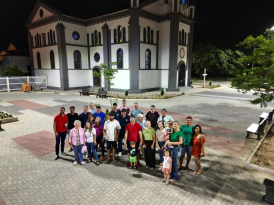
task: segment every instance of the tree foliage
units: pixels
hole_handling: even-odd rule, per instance
[[[208,76],[213,77],[235,77],[237,73],[241,72],[244,68],[244,64],[237,59],[243,57],[243,53],[239,51],[238,50],[234,51],[230,49],[221,49],[216,46],[217,45],[212,44],[208,44],[200,43],[194,48],[193,55],[193,69],[197,75],[198,73],[200,77],[201,77],[204,72],[204,70],[206,67]]]
[[[25,76],[25,74],[21,68],[19,68],[17,64],[12,65],[14,66],[6,66],[4,72],[3,71],[3,76]]]
[[[93,72],[93,75],[96,77],[101,77],[102,75],[104,76],[107,83],[108,90],[110,91],[110,88],[113,84],[114,86],[113,79],[115,79],[115,75],[118,71],[117,69],[113,68],[112,67],[118,64],[116,63],[118,62],[111,62],[110,64],[110,68],[108,68],[108,66],[104,64],[100,64],[100,65],[102,69],[99,73],[97,72]]]
[[[240,92],[246,93],[251,91],[255,91],[253,94],[259,97],[251,102],[253,104],[260,104],[261,107],[267,107],[268,103],[274,100],[274,32],[267,29],[265,35],[261,35],[255,38],[251,36],[248,37],[238,45],[243,46],[247,49],[251,49],[253,50],[250,55],[244,55],[240,60],[245,63],[254,63],[254,68],[245,69],[242,73],[237,75],[235,79],[234,78],[232,82],[232,86],[236,87]]]

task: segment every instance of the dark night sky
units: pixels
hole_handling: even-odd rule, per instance
[[[235,1],[221,0],[196,0],[196,20],[194,34],[194,43],[201,41],[210,41],[222,46],[228,47],[236,45],[246,37],[250,35],[256,36],[262,34],[266,28],[271,28],[274,24],[274,11],[273,13],[274,4],[274,0],[239,0]],[[25,24],[37,0],[0,0],[0,50],[6,49],[8,43],[12,41],[19,50],[28,50],[27,31]],[[59,0],[45,0],[43,1],[63,12],[64,14],[85,19],[88,18],[128,8],[130,0],[81,0],[77,1]],[[141,0],[142,2],[146,0]]]

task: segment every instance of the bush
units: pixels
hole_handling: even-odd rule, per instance
[[[104,88],[101,88],[102,91],[104,91]]]
[[[105,114],[109,114],[109,110],[107,108]]]
[[[182,95],[185,95],[184,91],[183,93],[182,91]]]
[[[128,96],[128,90],[125,91],[125,96]]]
[[[193,83],[193,81],[191,81],[191,86]]]
[[[95,109],[97,106],[100,106],[99,102],[98,104],[97,102],[95,105]]]
[[[161,92],[161,96],[165,95],[164,94],[164,89],[162,89]]]
[[[212,84],[211,80],[209,83],[209,86],[213,85]]]
[[[4,72],[3,71],[3,76],[23,76],[27,75],[21,70],[23,69],[19,68],[17,64],[12,65],[14,66],[6,66]]]

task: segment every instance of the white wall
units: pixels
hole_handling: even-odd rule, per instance
[[[48,76],[48,86],[55,87],[61,87],[60,78],[60,70],[44,70],[38,69],[40,70],[35,70],[35,76]]]
[[[139,70],[139,89],[143,89],[152,88],[160,87],[161,85],[161,70]]]
[[[83,69],[88,69],[88,48],[86,47],[75,46],[71,46],[67,45],[66,48],[67,53],[68,69],[75,69],[74,62],[74,52],[75,50],[79,50],[81,52],[82,68]]]
[[[154,38],[153,43],[156,44],[157,40],[157,32],[159,29],[159,24],[157,22],[153,21],[140,17],[139,16],[140,32],[140,41],[143,42],[143,29],[148,27],[149,26],[151,30],[153,30],[154,33],[153,38]]]
[[[168,88],[169,76],[169,71],[167,70],[161,70],[161,87],[164,88]]]
[[[141,9],[143,10],[150,13],[157,15],[160,15],[159,6],[159,1],[156,2],[151,4]]]
[[[32,21],[32,23],[38,21],[42,19],[44,19],[48,17],[53,15],[53,13],[49,12],[49,11],[42,7],[40,7],[34,17]],[[40,14],[40,9],[43,9],[43,16],[41,19]]]
[[[103,47],[104,46],[97,46],[95,47],[90,47],[90,67],[93,68],[95,66],[100,66],[101,63],[104,63]],[[99,53],[100,55],[100,60],[99,62],[95,62],[94,57],[94,55],[95,53]]]
[[[169,58],[170,40],[170,23],[169,21],[167,22],[163,22],[159,24],[160,29],[159,40],[159,61],[158,63],[159,69],[169,69]]]
[[[119,48],[123,49],[123,68],[125,69],[129,69],[129,52],[128,43],[125,43],[121,44],[117,44],[111,45],[111,61],[113,62],[117,62],[117,51]]]
[[[114,85],[110,88],[123,89],[130,89],[130,71],[128,70],[120,70],[119,68],[118,73],[116,73],[115,78],[113,81]]]
[[[87,27],[85,26],[78,25],[65,22],[62,22],[65,27],[65,39],[66,43],[71,44],[79,45],[83,45],[87,46]],[[78,40],[74,40],[72,34],[75,30],[76,31],[80,34],[80,38]]]
[[[178,46],[178,59],[177,57],[178,61],[177,59],[177,65],[180,61],[184,61],[186,64],[187,65],[188,64],[187,59],[187,49],[189,49],[185,46]],[[180,53],[181,52],[181,48],[183,48],[185,53],[184,57],[182,59]]]
[[[54,54],[55,65],[55,69],[59,69],[59,61],[58,50],[58,46],[56,45],[52,46],[48,46],[46,47],[34,48],[33,51],[33,56],[34,68],[36,69],[38,68],[37,59],[37,52],[40,52],[41,62],[41,68],[44,69],[51,69],[50,56],[50,51],[53,50]]]
[[[80,87],[93,85],[93,80],[92,70],[68,70],[69,87],[71,88],[76,87]]]
[[[151,51],[151,69],[156,69],[156,60],[157,46],[152,45],[148,44],[140,43],[140,69],[145,69],[145,53],[147,49],[150,49]]]

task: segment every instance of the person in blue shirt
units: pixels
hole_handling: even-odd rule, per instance
[[[118,140],[118,152],[119,150],[118,156],[120,157],[122,154],[122,142],[124,138],[125,134],[125,129],[128,123],[130,123],[130,117],[125,113],[127,112],[126,109],[123,108],[121,111],[121,116],[117,117],[119,118],[117,119],[120,124],[121,127]]]
[[[142,114],[138,114],[138,119],[137,123],[139,123],[142,129],[142,130],[147,128],[146,125],[146,120],[144,120],[144,115]]]
[[[97,116],[98,118],[98,115],[101,119],[101,124],[104,125],[105,119],[106,118],[104,112],[101,111],[101,106],[97,106],[96,109],[96,113],[94,113],[95,120]]]
[[[139,106],[137,102],[135,102],[134,105],[134,109],[132,109],[131,114],[131,115],[135,117],[135,121],[138,122],[138,114],[143,114],[143,111],[139,109]]]
[[[82,113],[78,116],[78,120],[82,121],[81,122],[81,127],[84,128],[85,124],[88,120],[88,117],[90,113],[88,111],[88,106],[84,106],[83,109],[83,113]]]

